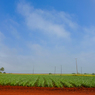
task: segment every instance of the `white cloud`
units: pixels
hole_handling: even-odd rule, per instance
[[[92,26],[90,27],[86,28],[88,27],[83,28],[84,32],[84,35],[80,45],[85,49],[88,51],[89,49],[89,51],[93,51],[95,47],[95,28]]]
[[[20,14],[25,17],[26,25],[30,28],[28,29],[39,31],[49,35],[54,35],[58,37],[62,37],[66,39],[70,39],[70,34],[72,34],[68,31],[71,29],[75,29],[77,28],[77,24],[71,20],[71,19],[70,15],[63,12],[51,11],[49,11],[38,9],[33,8],[33,6],[31,6],[27,3],[19,3],[18,6],[18,10]]]

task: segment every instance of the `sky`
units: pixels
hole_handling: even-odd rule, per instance
[[[33,67],[34,69],[34,73],[54,73],[56,67],[56,73],[61,73],[61,65],[62,67],[62,73],[76,73],[76,59],[74,58],[77,58],[77,62],[78,72],[81,73],[95,73],[95,0],[0,0],[0,67],[4,67],[6,73],[33,73]]]

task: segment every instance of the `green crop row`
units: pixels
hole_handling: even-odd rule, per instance
[[[19,86],[23,86],[36,87],[34,86],[39,87],[62,87],[60,88],[65,87],[83,87],[81,86],[86,87],[95,87],[95,77],[81,76],[64,76],[48,75],[21,75],[8,74],[0,76],[0,85],[4,85]]]

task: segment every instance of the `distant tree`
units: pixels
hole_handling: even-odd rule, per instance
[[[49,73],[50,76],[52,73]]]
[[[95,75],[95,73],[92,73],[92,75]]]
[[[3,74],[6,74],[6,72],[3,72]]]
[[[71,74],[75,74],[77,73],[73,73]]]
[[[1,67],[0,70],[1,72],[4,71],[4,67]]]

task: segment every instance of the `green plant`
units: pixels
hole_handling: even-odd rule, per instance
[[[92,75],[95,75],[95,73],[92,73]]]
[[[2,73],[1,71],[0,74]]]
[[[3,72],[3,74],[6,74],[6,72]]]

